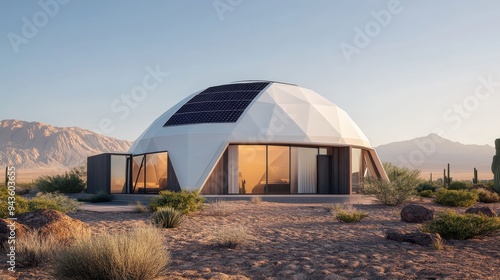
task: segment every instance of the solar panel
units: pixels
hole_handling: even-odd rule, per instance
[[[236,122],[244,111],[252,101],[269,83],[267,82],[254,82],[252,83],[240,83],[216,86],[208,88],[195,96],[178,109],[176,113],[169,118],[164,127],[169,126],[206,123],[232,123]]]

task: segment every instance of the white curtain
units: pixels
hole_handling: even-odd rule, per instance
[[[238,194],[239,192],[239,172],[238,157],[239,159],[238,150],[238,146],[236,145],[230,145],[228,148],[228,193],[231,194]]]
[[[318,148],[308,148],[292,147],[292,193],[317,193],[317,160]]]

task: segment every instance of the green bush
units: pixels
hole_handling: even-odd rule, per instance
[[[19,215],[27,212],[31,212],[39,210],[50,209],[57,210],[64,213],[77,211],[79,204],[76,200],[68,198],[62,194],[54,193],[39,193],[34,198],[28,199],[21,196],[16,195],[15,198],[14,211],[15,215]],[[3,189],[0,193],[0,200],[3,201],[0,205],[0,218],[7,218],[9,215],[9,207],[8,200],[9,194]]]
[[[367,217],[369,215],[366,213],[361,211],[349,212],[342,211],[336,213],[336,219],[339,221],[349,223],[358,222]]]
[[[500,230],[500,217],[489,217],[482,215],[467,214],[459,215],[452,211],[448,211],[439,214],[437,218],[426,223],[422,229],[427,232],[434,233],[439,233],[442,238],[447,239],[452,239],[463,240],[490,233]]]
[[[49,192],[72,193],[79,193],[83,191],[86,187],[86,183],[82,176],[76,169],[74,169],[62,175],[48,176],[42,176],[35,181],[35,185],[40,191],[45,193]]]
[[[351,223],[358,222],[367,217],[369,216],[366,212],[360,211],[355,208],[350,204],[344,205],[336,204],[332,204],[334,205],[329,205],[326,209],[335,215],[336,219],[341,222]]]
[[[436,197],[435,202],[443,205],[455,207],[468,207],[474,205],[478,200],[478,195],[477,193],[464,190],[444,190],[444,189],[436,193]]]
[[[8,198],[12,196],[8,192],[7,188],[4,187],[0,189],[0,218],[7,218],[13,215],[8,214],[11,212],[16,216],[24,213],[29,212],[29,207],[28,200],[22,196],[16,195],[14,196],[15,200],[15,203],[11,203],[14,201]]]
[[[468,189],[468,187],[467,183],[460,181],[453,181],[448,188],[450,190],[464,190]]]
[[[399,205],[407,201],[416,194],[416,189],[420,180],[419,178],[420,170],[411,170],[407,168],[402,168],[392,164],[384,162],[383,165],[385,170],[389,177],[390,181],[371,178],[367,179],[363,187],[363,193],[366,195],[374,195],[378,200],[387,205],[394,206]]]
[[[202,209],[204,198],[196,191],[185,191],[175,192],[166,190],[168,191],[161,191],[158,197],[151,199],[149,207],[151,211],[155,212],[157,208],[162,207],[171,207],[184,213],[185,214],[197,211]]]
[[[184,218],[183,213],[171,207],[160,207],[162,208],[157,208],[156,212],[153,214],[152,219],[153,224],[155,224],[163,228],[175,228],[179,226],[183,222]]]
[[[130,232],[115,234],[104,234],[91,238],[87,238],[77,241],[74,245],[67,248],[57,255],[55,263],[55,274],[57,279],[96,279],[109,280],[122,279],[127,280],[152,279],[156,279],[159,275],[166,267],[170,261],[170,255],[164,246],[163,240],[163,234],[157,229],[153,227],[137,228]]]
[[[418,195],[422,197],[433,197],[435,196],[435,192],[434,192],[431,190],[424,190],[418,193]]]
[[[38,193],[35,197],[29,200],[28,201],[29,208],[29,212],[33,212],[39,210],[51,209],[59,211],[64,213],[77,211],[80,204],[75,199],[71,199],[62,194],[56,193]]]
[[[476,189],[472,191],[476,193],[477,193],[479,198],[479,201],[485,203],[495,203],[500,202],[500,195],[492,190],[491,191],[484,189]]]
[[[78,198],[78,201],[85,202],[94,203],[109,202],[113,200],[114,199],[113,195],[106,192],[100,191],[95,194],[88,196],[84,198]]]
[[[426,181],[419,184],[417,188],[417,191],[420,192],[424,191],[429,190],[433,192],[435,192],[438,187],[434,183]]]

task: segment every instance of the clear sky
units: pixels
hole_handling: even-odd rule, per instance
[[[77,126],[122,139],[133,140],[142,133],[153,120],[189,94],[213,85],[239,80],[260,79],[290,82],[315,90],[348,112],[375,146],[386,143],[424,136],[438,129],[449,139],[460,142],[491,145],[500,136],[500,1],[409,1],[339,1],[199,0],[165,1],[78,1],[58,0],[23,1],[5,0],[0,2],[0,119],[17,119],[43,122],[58,126]]]

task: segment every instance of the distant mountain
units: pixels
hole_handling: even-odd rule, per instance
[[[107,152],[126,152],[131,146],[131,142],[104,136],[91,131],[75,127],[57,127],[37,122],[28,122],[17,120],[4,120],[0,122],[0,165],[3,166],[9,164],[21,169],[40,168],[61,168],[65,169],[85,164],[87,156]]]
[[[457,177],[457,179],[468,179],[472,178],[473,167],[477,168],[481,178],[490,179],[492,176],[490,171],[492,159],[495,153],[494,147],[487,145],[467,145],[451,141],[435,134],[431,134],[427,136],[400,142],[395,142],[379,146],[375,148],[381,160],[389,162],[400,166],[404,166],[416,169],[420,169],[423,173],[433,173],[435,178],[442,177],[443,170],[449,162],[451,166],[451,175]]]

